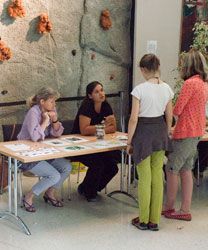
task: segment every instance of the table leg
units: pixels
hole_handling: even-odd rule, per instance
[[[18,180],[17,171],[17,161],[15,158],[14,163],[14,213],[16,217],[17,215],[17,178]]]
[[[131,166],[132,168],[131,161],[131,155],[129,155],[128,160],[128,172],[127,187],[127,193],[130,193],[130,189],[131,177]]]
[[[124,150],[122,150],[121,155],[121,168],[120,172],[121,170],[120,177],[120,191],[122,192],[124,188],[123,184],[124,186],[124,181],[123,177],[124,179],[123,173],[125,161],[124,163],[124,154],[125,154]]]
[[[22,228],[27,235],[31,235],[31,233],[28,227],[18,215],[17,212],[17,161],[18,160],[14,159],[14,186],[13,190],[14,194],[13,208],[12,205],[12,185],[11,180],[12,166],[11,157],[9,157],[8,162],[8,197],[8,209],[9,211],[0,212],[0,218],[5,219],[9,218],[10,217],[16,220],[17,224]]]
[[[136,202],[137,202],[136,198],[131,195],[130,192],[130,185],[131,171],[131,156],[129,156],[128,164],[130,164],[128,167],[128,172],[127,187],[127,191],[128,192],[124,191],[124,179],[123,175],[124,163],[125,165],[124,160],[124,156],[125,152],[126,151],[122,150],[121,161],[120,179],[120,190],[116,190],[111,192],[111,193],[108,194],[109,197],[111,197],[115,194],[123,194],[131,198]]]

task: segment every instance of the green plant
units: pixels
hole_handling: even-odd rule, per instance
[[[194,31],[194,35],[193,44],[189,47],[195,48],[202,52],[202,53],[205,57],[208,64],[208,22],[202,21],[203,22],[199,22],[195,23],[193,30]],[[175,103],[177,99],[184,81],[179,76],[175,78],[175,84],[174,89],[175,95],[173,101],[173,103]],[[180,59],[186,52],[183,52],[179,55]],[[179,72],[180,70],[180,65],[176,70]]]
[[[207,56],[208,50],[208,22],[201,21],[203,22],[199,22],[195,23],[193,30],[194,32],[194,36],[193,45],[190,47],[193,47],[199,50],[206,56]]]

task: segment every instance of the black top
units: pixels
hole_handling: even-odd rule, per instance
[[[113,114],[112,108],[111,108],[110,104],[106,101],[104,101],[101,106],[100,114],[95,111],[94,104],[93,102],[90,102],[81,106],[79,109],[75,119],[74,124],[72,131],[72,134],[80,134],[79,117],[79,115],[83,115],[89,117],[91,120],[90,125],[96,125],[101,123],[104,119],[104,117],[106,117]]]

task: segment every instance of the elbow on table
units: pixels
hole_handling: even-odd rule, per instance
[[[84,130],[80,129],[80,134],[83,136],[89,136],[93,134],[90,134],[87,130],[83,129]]]
[[[31,139],[33,142],[37,142],[45,139],[45,136],[37,136],[33,135],[32,134]]]

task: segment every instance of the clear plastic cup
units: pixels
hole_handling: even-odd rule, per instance
[[[97,139],[104,139],[105,133],[105,125],[103,124],[97,124],[99,125],[95,125],[96,129],[96,135]]]

